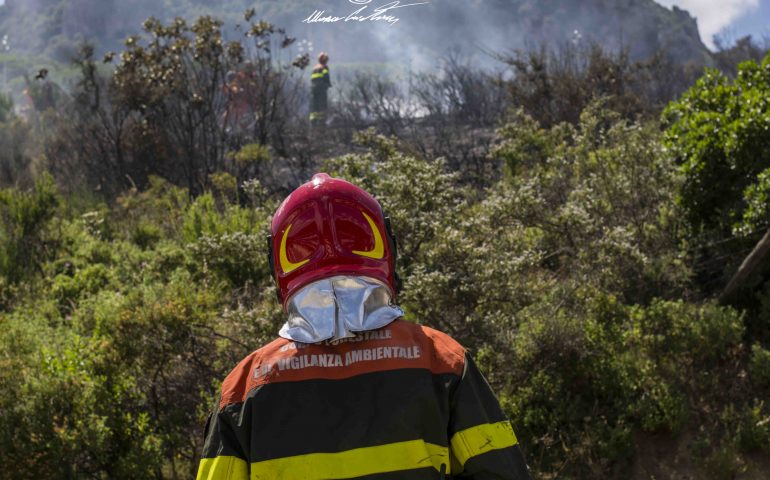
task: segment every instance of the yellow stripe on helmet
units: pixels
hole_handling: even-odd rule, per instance
[[[309,262],[309,258],[296,263],[289,261],[287,254],[286,248],[287,238],[290,230],[293,224],[289,224],[283,234],[280,246],[279,253],[279,260],[282,271],[286,274],[296,269]]]
[[[352,253],[357,255],[375,259],[382,259],[384,256],[384,242],[377,226],[370,216],[363,212],[361,212],[367,221],[371,229],[374,239],[374,246],[372,250],[364,251],[353,250]]]

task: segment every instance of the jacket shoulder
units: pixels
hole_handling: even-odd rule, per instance
[[[401,319],[395,322],[395,327],[407,330],[417,337],[423,337],[430,348],[431,360],[435,367],[434,371],[443,371],[455,373],[461,376],[464,369],[465,363],[465,349],[460,343],[447,334],[429,327]]]
[[[220,409],[230,404],[242,402],[255,382],[254,381],[254,372],[263,357],[270,356],[290,342],[283,338],[279,338],[253,352],[243,359],[227,376],[223,382],[221,388]]]

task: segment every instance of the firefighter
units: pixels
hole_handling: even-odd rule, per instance
[[[328,98],[327,91],[331,86],[330,75],[328,65],[329,56],[325,52],[321,52],[318,57],[318,63],[314,68],[311,75],[311,96],[310,119],[312,124],[324,124],[326,117],[326,112],[328,108]]]
[[[225,77],[225,82],[223,86],[223,91],[227,100],[226,108],[222,115],[222,122],[225,124],[227,133],[235,133],[239,134],[249,132],[253,127],[255,120],[254,110],[252,102],[253,98],[254,78],[252,62],[246,62],[241,70],[235,71],[228,71]]]
[[[448,478],[529,480],[530,476],[513,430],[485,379],[463,347],[446,334],[408,321],[395,302],[400,283],[395,270],[397,247],[389,222],[375,198],[355,185],[322,173],[289,194],[272,218],[268,258],[287,320],[279,332],[279,338],[247,356],[224,380],[218,406],[207,422],[204,449],[197,480],[296,479],[430,479]]]

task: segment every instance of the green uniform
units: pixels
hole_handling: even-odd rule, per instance
[[[327,66],[317,65],[313,70],[311,76],[311,97],[310,120],[322,120],[328,108],[328,97],[327,92],[331,85],[329,70]]]
[[[300,480],[344,479],[415,480],[449,478],[520,480],[531,479],[512,428],[489,386],[463,348],[448,335],[399,319],[382,328],[359,333],[356,337],[305,345],[281,338],[250,354],[224,380],[220,404],[206,426],[206,440],[197,480],[293,479]]]

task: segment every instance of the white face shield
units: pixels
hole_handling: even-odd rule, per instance
[[[356,333],[380,328],[403,316],[403,312],[397,305],[392,305],[389,290],[385,285],[369,277],[357,276],[335,276],[308,284],[293,295],[287,304],[289,318],[279,331],[280,337],[303,343],[315,343],[327,340],[336,340],[355,336]]]

